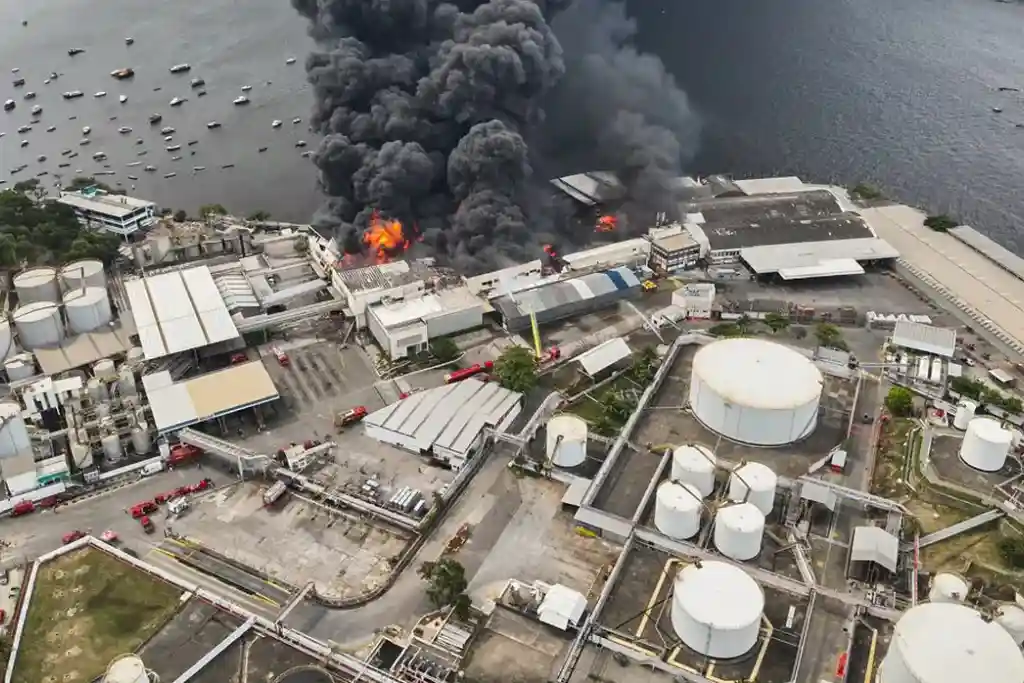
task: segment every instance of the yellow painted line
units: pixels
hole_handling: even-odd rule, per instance
[[[650,620],[650,614],[658,600],[660,594],[668,575],[670,568],[679,561],[673,558],[666,561],[658,581],[647,604],[638,627],[635,633],[636,637],[640,638],[647,627]]]
[[[710,680],[714,680],[713,676],[716,664],[715,661],[711,661],[711,663],[709,664],[705,673],[705,677]]]
[[[607,635],[606,638],[618,644],[623,646],[651,656],[657,656],[657,652],[649,648],[644,647],[636,643],[611,635]]]
[[[252,596],[266,603],[276,607],[281,607],[281,604],[262,594],[258,593],[253,593]]]
[[[755,683],[772,638],[774,629],[770,621],[762,615],[762,620],[765,626],[762,646],[757,656],[749,678],[749,683]]]
[[[181,539],[172,538],[168,538],[166,542],[173,544],[186,549],[192,550],[195,546]]]
[[[873,630],[872,640],[870,645],[867,664],[865,670],[864,683],[871,683],[872,679],[875,661],[878,636],[877,630]]]
[[[178,556],[177,556],[172,553],[161,548],[153,548],[152,552],[161,554],[165,556],[175,560],[179,560]]]

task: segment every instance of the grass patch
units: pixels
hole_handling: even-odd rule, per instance
[[[162,627],[178,608],[182,590],[146,574],[104,552],[90,548],[84,548],[51,561],[40,567],[31,601],[25,631],[17,657],[14,683],[61,683],[65,681],[90,681],[102,675],[112,659],[121,654],[132,652]]]
[[[908,437],[913,425],[912,420],[900,419],[892,419],[882,427],[874,469],[871,480],[871,492],[886,497],[901,497],[909,491],[903,479],[909,449]]]

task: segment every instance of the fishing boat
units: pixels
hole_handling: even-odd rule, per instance
[[[279,120],[274,120],[272,123],[272,128],[277,128],[281,127],[283,121]]]
[[[213,129],[220,128],[221,126],[220,122],[215,121],[211,121],[206,124],[207,128],[209,129]]]
[[[190,71],[191,67],[188,63],[185,63],[175,65],[170,68],[170,72],[173,74],[182,73]]]
[[[202,77],[191,78],[190,87],[194,89],[195,88],[199,88],[205,85],[205,81]]]
[[[91,128],[88,126],[83,126],[82,131],[83,135],[89,135],[91,132]]]
[[[24,98],[26,100],[32,100],[36,98],[37,94],[33,91],[30,91],[25,93]]]
[[[84,92],[77,90],[69,91],[62,94],[64,99],[68,100],[80,98],[84,96]]]
[[[99,91],[93,94],[95,98],[99,98],[106,97],[107,93],[106,91]]]
[[[68,55],[72,57],[85,52],[85,48],[70,48],[67,52]]]
[[[133,69],[129,68],[121,68],[113,71],[110,74],[113,78],[121,80],[128,79],[134,77],[135,73]]]
[[[119,134],[126,135],[131,133],[133,129],[127,126],[123,126],[118,129]]]
[[[34,116],[38,116],[42,114],[43,110],[43,108],[39,105],[34,105],[31,110],[31,114]]]
[[[175,97],[169,102],[169,106],[174,107],[179,106],[185,102],[184,98]]]
[[[9,99],[4,102],[3,107],[4,111],[11,111],[16,108],[16,103],[13,99]]]
[[[154,113],[150,115],[148,119],[150,124],[153,125],[159,124],[162,120],[162,115]]]
[[[233,101],[233,105],[247,105],[251,101],[246,96],[240,96]]]
[[[119,96],[119,101],[122,105],[128,101],[128,97],[127,96],[123,94]]]

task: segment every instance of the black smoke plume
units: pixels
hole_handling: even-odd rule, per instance
[[[307,59],[307,74],[315,95],[313,127],[324,136],[315,158],[327,201],[315,219],[321,226],[335,229],[346,253],[362,251],[361,237],[374,211],[398,220],[440,259],[469,273],[538,256],[543,242],[580,245],[594,238],[589,228],[569,219],[544,182],[547,173],[599,169],[617,171],[630,189],[625,210],[658,210],[668,205],[668,182],[693,150],[694,123],[684,97],[658,60],[632,47],[635,28],[618,0],[292,0],[294,7],[309,20],[319,48]]]

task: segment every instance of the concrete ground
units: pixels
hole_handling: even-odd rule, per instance
[[[508,610],[498,608],[489,619],[485,630],[476,638],[465,665],[465,679],[481,683],[542,683],[550,680],[563,660],[573,635],[562,632]]]
[[[872,683],[878,670],[878,666],[887,651],[893,630],[893,625],[870,616],[866,616],[857,622],[854,633],[854,637],[847,664],[847,671],[846,682],[851,683]]]
[[[792,679],[796,681],[821,682],[831,683],[845,680],[835,675],[840,656],[847,650],[849,635],[845,630],[848,620],[848,608],[842,603],[819,597],[815,601],[809,616],[808,636],[800,666]],[[868,683],[861,680],[849,679],[849,683]]]
[[[568,683],[676,683],[685,680],[662,671],[637,664],[627,659],[617,661],[610,651],[595,645],[586,645],[573,671]]]
[[[960,433],[952,434],[934,434],[931,440],[931,447],[928,454],[930,462],[941,478],[953,484],[968,488],[980,494],[989,495],[996,485],[1020,473],[1021,469],[1020,463],[1012,457],[1008,458],[1003,468],[996,472],[982,472],[967,465],[958,457],[963,438]]]
[[[300,587],[311,581],[322,594],[337,596],[359,595],[373,589],[389,575],[391,562],[400,555],[411,538],[396,530],[351,517],[290,494],[283,503],[269,510],[263,506],[260,484],[246,483],[223,489],[194,507],[174,523],[174,531],[239,562],[263,572],[285,583]]]
[[[8,570],[8,578],[7,585],[0,587],[0,608],[6,615],[3,623],[0,627],[0,636],[6,636],[9,632],[13,633],[13,617],[25,576],[25,570],[19,567]]]

